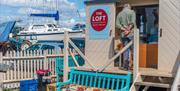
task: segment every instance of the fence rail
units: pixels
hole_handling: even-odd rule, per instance
[[[3,83],[3,87],[6,88],[15,88],[19,87],[19,82],[20,80],[24,80],[33,79],[33,75],[37,73],[35,72],[40,69],[47,69],[51,70],[52,75],[50,76],[55,77],[56,77],[56,58],[65,56],[64,55],[62,49],[61,50],[57,50],[54,49],[50,50],[43,50],[25,51],[19,51],[17,52],[13,51],[9,51],[4,55],[3,56],[1,52],[0,55],[0,63],[9,65],[12,64],[12,69],[7,71],[6,73],[0,73],[1,77],[2,77],[1,79]],[[73,54],[75,54],[75,51],[72,49],[70,49]]]

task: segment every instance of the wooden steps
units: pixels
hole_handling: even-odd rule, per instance
[[[153,87],[158,88],[165,89],[169,90],[171,87],[172,83],[174,79],[173,75],[169,73],[161,71],[156,69],[150,68],[141,68],[139,69],[140,73],[140,74],[137,79],[134,83],[135,88],[131,91],[151,91],[152,87],[155,88]]]
[[[141,75],[146,76],[160,77],[171,77],[169,78],[173,77],[173,75],[167,72],[162,71],[152,68],[140,68],[140,71]]]
[[[170,88],[170,84],[157,83],[149,82],[136,82],[135,85],[140,86],[144,86],[155,87],[166,88]]]
[[[145,75],[140,75],[138,79],[134,84],[136,90],[133,91],[141,91],[140,89],[141,88],[142,89],[143,87],[143,90],[142,91],[146,91],[148,91],[146,90],[151,91],[151,87],[160,88],[167,89],[168,91],[171,87],[172,82],[173,78],[172,77],[168,77],[154,76],[150,75],[152,76],[148,75],[149,76]]]

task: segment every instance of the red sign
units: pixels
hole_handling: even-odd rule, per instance
[[[108,21],[108,16],[106,12],[102,9],[98,9],[94,11],[91,17],[91,24],[92,28],[96,31],[100,31],[99,32],[105,29],[107,25]]]

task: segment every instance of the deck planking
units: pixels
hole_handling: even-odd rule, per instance
[[[118,67],[114,67],[112,68],[108,68],[101,72],[107,73],[114,74],[128,74],[128,71],[120,69]],[[77,70],[88,71],[92,71],[96,72],[96,70],[90,69],[92,68],[83,67],[74,68]],[[99,71],[97,71],[97,72],[98,72]]]
[[[163,77],[172,77],[174,76],[170,73],[163,71],[153,68],[139,68],[139,71],[141,75],[148,76]],[[132,72],[132,70],[130,71],[124,70],[117,67],[112,67],[114,68],[107,68],[103,71],[104,73],[117,74],[127,74],[128,72]],[[97,71],[90,68],[84,67],[79,67],[74,69],[77,69],[75,70],[89,71]]]
[[[141,75],[148,76],[162,77],[172,77],[174,76],[170,73],[156,69],[152,68],[140,68],[139,70],[141,74]]]

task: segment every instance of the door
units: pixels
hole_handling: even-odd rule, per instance
[[[158,68],[159,70],[163,70],[169,72],[177,71],[176,70],[179,63],[180,57],[180,17],[180,1],[178,0],[160,0],[159,5],[159,35],[158,56]]]

